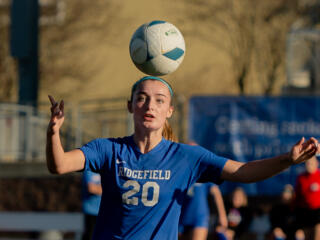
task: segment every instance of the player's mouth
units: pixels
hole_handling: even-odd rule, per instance
[[[155,118],[154,115],[150,114],[144,114],[144,117],[143,115],[144,120],[150,121],[154,119]]]

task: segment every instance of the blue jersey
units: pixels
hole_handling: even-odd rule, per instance
[[[97,240],[114,239],[131,239],[135,240],[146,239],[172,240],[177,239],[179,218],[182,204],[189,187],[197,181],[205,182],[209,181],[220,183],[220,175],[227,159],[217,156],[211,152],[199,146],[192,146],[168,141],[164,139],[148,153],[142,154],[133,141],[133,136],[114,139],[95,139],[81,148],[86,158],[85,169],[100,172],[103,192],[100,208],[93,239]]]
[[[97,184],[101,185],[101,179],[100,174],[92,172],[93,171],[85,171],[83,172],[82,185],[82,204],[83,212],[86,214],[97,216],[98,215],[101,198],[101,195],[99,195],[93,194],[88,192],[88,184],[90,183]]]
[[[196,183],[190,187],[187,193],[187,195],[183,204],[181,213],[180,222],[181,228],[186,226],[191,227],[208,227],[209,224],[210,210],[208,202],[208,197],[210,193],[210,189],[215,185],[212,183]]]

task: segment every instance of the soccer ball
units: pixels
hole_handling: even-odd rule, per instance
[[[184,59],[185,51],[185,43],[182,33],[172,24],[165,21],[151,21],[153,22],[146,23],[142,25],[136,30],[131,39],[129,49],[131,58],[137,68],[146,74],[156,76],[166,75],[175,71]]]

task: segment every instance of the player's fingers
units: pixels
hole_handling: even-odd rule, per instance
[[[295,145],[302,145],[304,143],[305,139],[303,136],[298,142],[297,141]]]
[[[305,139],[303,136],[301,139],[294,144],[291,150],[291,153],[293,156],[298,154],[302,152],[304,148],[303,146]]]
[[[59,112],[58,103],[57,102],[53,105],[52,105],[51,109],[51,113],[54,115],[55,115]]]
[[[318,140],[312,137],[309,139],[307,140],[309,141],[304,142],[302,146],[303,148],[303,150],[308,150],[313,148],[317,150],[318,148]]]
[[[51,103],[51,111],[52,115],[57,115],[59,112],[60,111],[58,107],[59,103],[55,101],[53,97],[50,95],[48,95],[48,97]]]
[[[311,136],[310,141],[312,141],[313,145],[314,143],[315,148],[319,148],[318,147],[319,144],[317,139],[313,137],[312,138]]]
[[[62,115],[64,112],[64,102],[62,99],[59,106],[60,111],[61,109]]]
[[[296,165],[297,164],[304,162],[314,156],[316,152],[316,151],[314,148],[303,152],[295,161]]]
[[[306,152],[305,153],[303,159],[305,161],[306,161],[311,158],[316,154],[316,150],[314,149],[312,149]]]
[[[48,95],[48,97],[50,101],[52,106],[56,104],[56,101],[54,99],[51,95]]]

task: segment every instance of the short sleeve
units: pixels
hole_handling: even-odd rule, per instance
[[[220,177],[224,166],[228,159],[218,156],[210,151],[206,151],[204,155],[200,158],[200,169],[201,173],[198,182],[204,183],[205,182],[213,182],[217,184],[221,184],[223,181]]]
[[[80,150],[84,153],[85,157],[85,170],[90,170],[94,172],[98,172],[105,166],[106,162],[107,161],[111,159],[110,155],[112,151],[112,142],[107,139],[96,139],[81,147]]]

